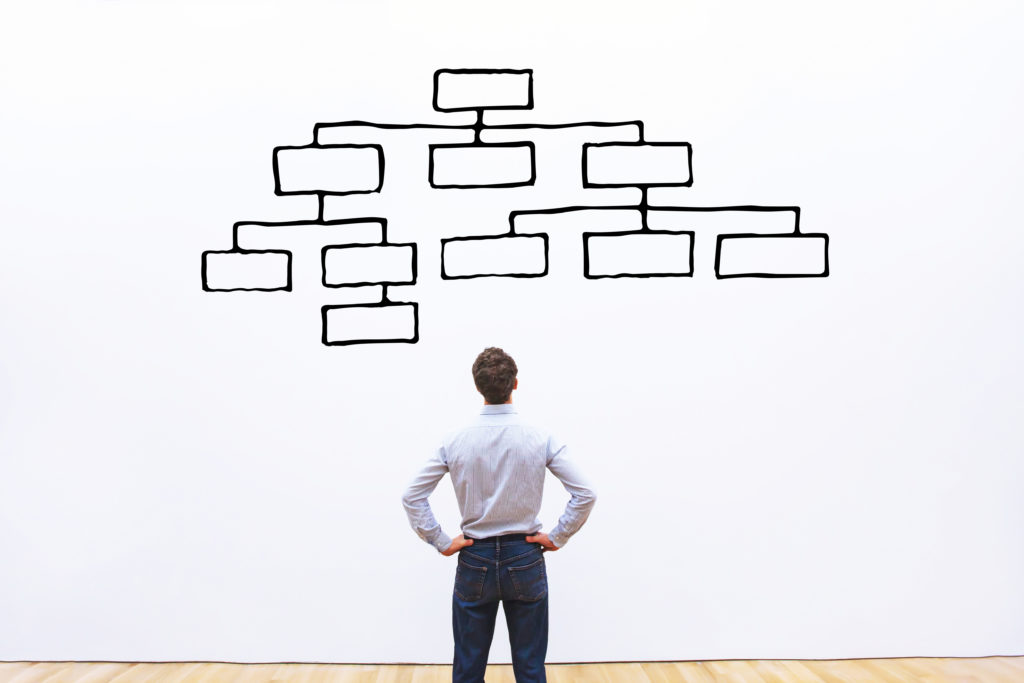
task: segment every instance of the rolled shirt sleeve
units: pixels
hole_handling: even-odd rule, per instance
[[[429,497],[448,470],[444,447],[440,446],[409,485],[401,498],[411,526],[418,536],[441,552],[450,547],[452,540],[443,530],[434,516],[428,501]]]
[[[587,519],[596,501],[596,494],[591,486],[587,483],[582,474],[567,457],[567,448],[551,437],[548,441],[547,467],[561,482],[570,495],[570,499],[556,525],[548,534],[549,540],[556,546],[560,548],[580,529]]]

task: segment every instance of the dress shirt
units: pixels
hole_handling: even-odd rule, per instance
[[[546,470],[551,470],[571,495],[564,512],[547,536],[555,546],[561,547],[585,522],[596,500],[595,493],[567,458],[566,447],[545,432],[524,424],[511,404],[485,405],[476,421],[466,428],[447,437],[405,491],[402,500],[411,525],[419,536],[442,552],[453,543],[432,514],[428,498],[446,473],[450,473],[462,518],[461,531],[468,538],[483,538],[513,533],[535,534],[543,528],[538,516],[541,505]]]

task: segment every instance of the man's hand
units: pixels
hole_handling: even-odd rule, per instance
[[[454,538],[447,550],[441,552],[441,554],[447,557],[453,555],[465,547],[473,545],[473,539],[466,539],[463,534],[460,534]]]
[[[540,544],[546,551],[557,551],[559,548],[552,543],[546,533],[542,532],[531,536],[528,536],[524,539],[528,542]]]

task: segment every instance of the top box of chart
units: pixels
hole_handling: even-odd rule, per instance
[[[518,70],[512,69],[441,69],[434,73],[434,93],[433,106],[435,110],[443,112],[480,110],[517,109],[533,109],[533,74],[531,69]]]

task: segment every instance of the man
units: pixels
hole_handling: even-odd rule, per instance
[[[483,681],[499,600],[503,606],[508,627],[516,683],[546,681],[544,665],[548,632],[548,596],[544,551],[558,551],[585,522],[597,497],[566,458],[566,448],[546,433],[522,423],[512,405],[511,392],[518,387],[516,362],[502,350],[491,346],[478,356],[472,368],[475,385],[484,398],[484,408],[475,423],[446,439],[404,493],[403,504],[414,531],[446,557],[459,553],[453,597],[454,666],[453,682]],[[426,501],[446,472],[450,473],[462,517],[461,534],[452,539],[443,532]],[[548,533],[542,533],[539,512],[546,469],[552,472],[572,496],[556,526]]]

